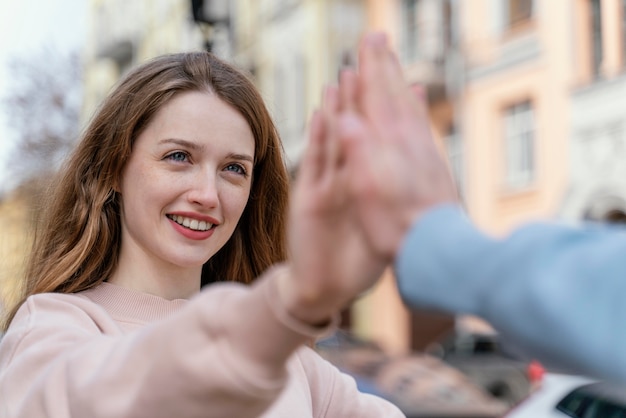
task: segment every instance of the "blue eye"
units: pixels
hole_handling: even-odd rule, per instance
[[[229,164],[226,168],[227,171],[232,171],[238,174],[244,175],[248,174],[247,173],[244,167],[239,164]]]
[[[188,154],[179,150],[168,155],[167,156],[166,158],[177,162],[184,162],[188,161]]]

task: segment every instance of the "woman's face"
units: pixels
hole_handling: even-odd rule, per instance
[[[135,141],[132,153],[123,171],[119,192],[122,197],[122,243],[120,261],[127,260],[153,267],[198,269],[224,245],[231,236],[245,208],[251,188],[255,143],[250,127],[240,113],[213,94],[202,92],[187,92],[177,95],[157,112],[153,119]]]

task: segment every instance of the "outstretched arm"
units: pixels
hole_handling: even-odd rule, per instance
[[[626,313],[626,306],[623,302],[626,291],[626,232],[608,227],[591,226],[576,228],[553,224],[532,224],[519,229],[505,239],[497,240],[487,236],[477,229],[456,206],[441,206],[429,212],[411,228],[396,262],[397,279],[402,294],[409,305],[477,315],[484,318],[500,332],[503,337],[546,365],[597,377],[626,382],[626,335],[621,331]]]
[[[209,287],[174,315],[130,334],[121,332],[117,323],[98,305],[75,295],[35,295],[23,305],[0,344],[0,417],[79,417],[203,417],[218,416],[257,417],[276,400],[287,382],[286,364],[294,352],[322,332],[347,304],[376,281],[387,263],[362,239],[361,230],[354,221],[353,206],[342,192],[346,180],[345,157],[335,134],[336,115],[345,104],[335,87],[327,92],[322,111],[314,117],[310,142],[293,195],[290,220],[290,263],[270,270],[248,287],[224,284]],[[378,406],[393,416],[400,416],[397,408],[381,400],[356,398],[354,404],[373,412]],[[345,376],[337,379],[337,388],[358,395],[342,382]]]
[[[81,295],[45,294],[31,296],[19,310],[0,344],[0,414],[3,418],[34,417],[59,418],[82,417],[106,418],[115,417],[257,417],[274,402],[287,382],[286,362],[295,349],[325,330],[299,322],[288,315],[278,295],[277,278],[288,273],[284,267],[277,267],[263,274],[251,287],[230,283],[211,286],[170,316],[130,333],[123,332],[119,323],[99,305]],[[128,298],[115,303],[137,303],[137,297]],[[151,302],[145,306],[146,313],[155,308]]]

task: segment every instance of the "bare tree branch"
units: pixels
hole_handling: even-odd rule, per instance
[[[15,57],[9,62],[10,84],[9,92],[0,102],[6,109],[9,126],[13,130],[16,143],[7,162],[7,169],[18,185],[27,183],[57,170],[61,162],[75,143],[79,132],[79,121],[82,98],[82,67],[78,53],[61,54],[51,49],[47,48],[38,53],[25,56]]]

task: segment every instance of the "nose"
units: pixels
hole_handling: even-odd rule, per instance
[[[209,208],[216,207],[219,203],[218,180],[214,170],[198,170],[193,180],[193,184],[188,193],[188,200],[194,204]]]

